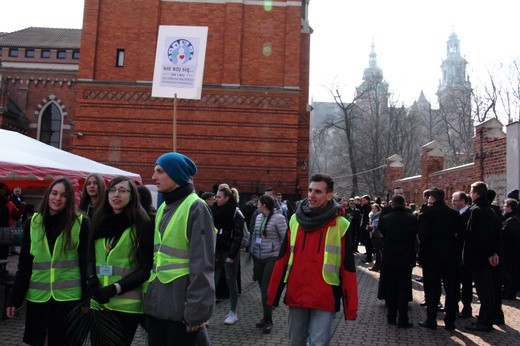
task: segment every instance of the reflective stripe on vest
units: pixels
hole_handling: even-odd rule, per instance
[[[81,299],[81,276],[79,266],[78,251],[80,230],[83,217],[80,214],[75,220],[71,229],[71,248],[64,251],[63,248],[64,242],[63,231],[57,238],[54,245],[54,250],[51,256],[48,242],[43,225],[43,216],[39,213],[35,213],[31,219],[30,232],[31,242],[30,249],[30,253],[34,256],[27,300],[39,303],[47,302],[51,297],[57,301],[72,301]]]
[[[164,214],[165,202],[157,210],[154,239],[154,254],[153,258],[154,262],[148,282],[152,282],[157,277],[161,283],[168,283],[178,278],[189,274],[189,242],[187,236],[188,217],[190,209],[193,203],[201,199],[194,193],[190,193],[177,208],[162,235],[159,228]]]
[[[322,273],[322,277],[327,284],[338,286],[340,284],[341,254],[341,238],[345,235],[350,224],[343,216],[336,216],[336,224],[329,227],[326,234]],[[287,282],[294,259],[295,244],[297,235],[299,231],[299,225],[294,214],[290,221],[290,228],[291,232],[290,243],[290,255],[284,280],[285,284]]]
[[[96,272],[102,288],[108,286],[120,280],[132,272],[136,269],[136,265],[132,264],[131,255],[133,246],[131,234],[132,234],[132,227],[125,230],[111,251],[107,253],[106,238],[100,238],[95,241]],[[109,302],[103,305],[106,309],[129,313],[143,313],[143,286],[141,285],[135,289],[112,297]],[[112,275],[101,275],[100,267],[104,265],[108,265],[112,266]]]

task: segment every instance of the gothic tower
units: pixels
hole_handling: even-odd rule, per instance
[[[356,104],[366,112],[369,112],[370,114],[386,112],[388,109],[388,90],[389,86],[387,82],[384,81],[382,69],[377,64],[377,55],[375,52],[374,42],[371,46],[371,52],[369,55],[369,67],[364,70],[362,84],[356,88]]]
[[[472,90],[470,81],[466,74],[466,67],[467,63],[466,59],[461,56],[460,47],[460,41],[453,31],[447,42],[447,55],[441,64],[442,74],[442,78],[438,88],[437,95],[439,104],[438,123],[441,127],[443,136],[439,140],[446,153],[446,163],[448,167],[458,165],[469,162],[472,157],[472,148],[473,124],[471,110],[471,94]]]

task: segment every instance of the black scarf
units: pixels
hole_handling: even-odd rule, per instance
[[[222,206],[219,206],[215,203],[212,209],[213,213],[215,228],[219,229],[223,228],[228,229],[232,228],[234,224],[234,218],[237,205],[234,199],[230,197],[227,203]]]
[[[131,226],[130,221],[126,216],[126,212],[122,212],[118,214],[114,214],[111,210],[112,215],[103,220],[94,236],[94,239],[105,238],[119,238],[127,228]]]
[[[187,185],[180,187],[177,188],[172,191],[166,193],[162,193],[163,198],[166,204],[171,204],[186,197],[194,191],[194,188],[192,184],[187,184]]]
[[[297,206],[296,213],[296,218],[299,224],[302,228],[306,232],[315,230],[327,224],[331,219],[335,217],[339,214],[340,206],[334,199],[330,200],[324,207],[320,209],[310,208],[308,205],[308,199],[306,198],[300,202]]]

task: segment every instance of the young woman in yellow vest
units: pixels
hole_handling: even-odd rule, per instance
[[[153,252],[154,230],[153,225],[140,203],[136,185],[129,178],[120,176],[113,179],[107,187],[105,195],[93,218],[90,244],[89,249],[89,272],[88,283],[94,300],[101,304],[104,309],[111,310],[118,323],[124,331],[125,345],[131,345],[138,324],[143,317],[143,283],[149,278],[153,260]],[[92,344],[103,345],[103,339],[96,339],[96,331],[91,331]]]
[[[27,295],[26,321],[23,341],[30,345],[68,345],[66,317],[86,293],[86,259],[90,224],[87,217],[76,214],[74,191],[71,182],[66,178],[61,178],[52,182],[44,195],[40,208],[25,225],[18,267],[6,313],[8,318],[14,318]]]
[[[78,208],[83,212],[91,219],[95,211],[101,203],[105,193],[106,187],[105,181],[101,175],[96,173],[91,173],[86,179],[82,188],[80,195],[80,200]]]

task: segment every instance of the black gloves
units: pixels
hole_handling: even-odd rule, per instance
[[[109,302],[110,298],[114,297],[117,293],[116,285],[112,284],[105,287],[98,289],[93,292],[93,297],[97,302],[101,304],[105,304]]]

